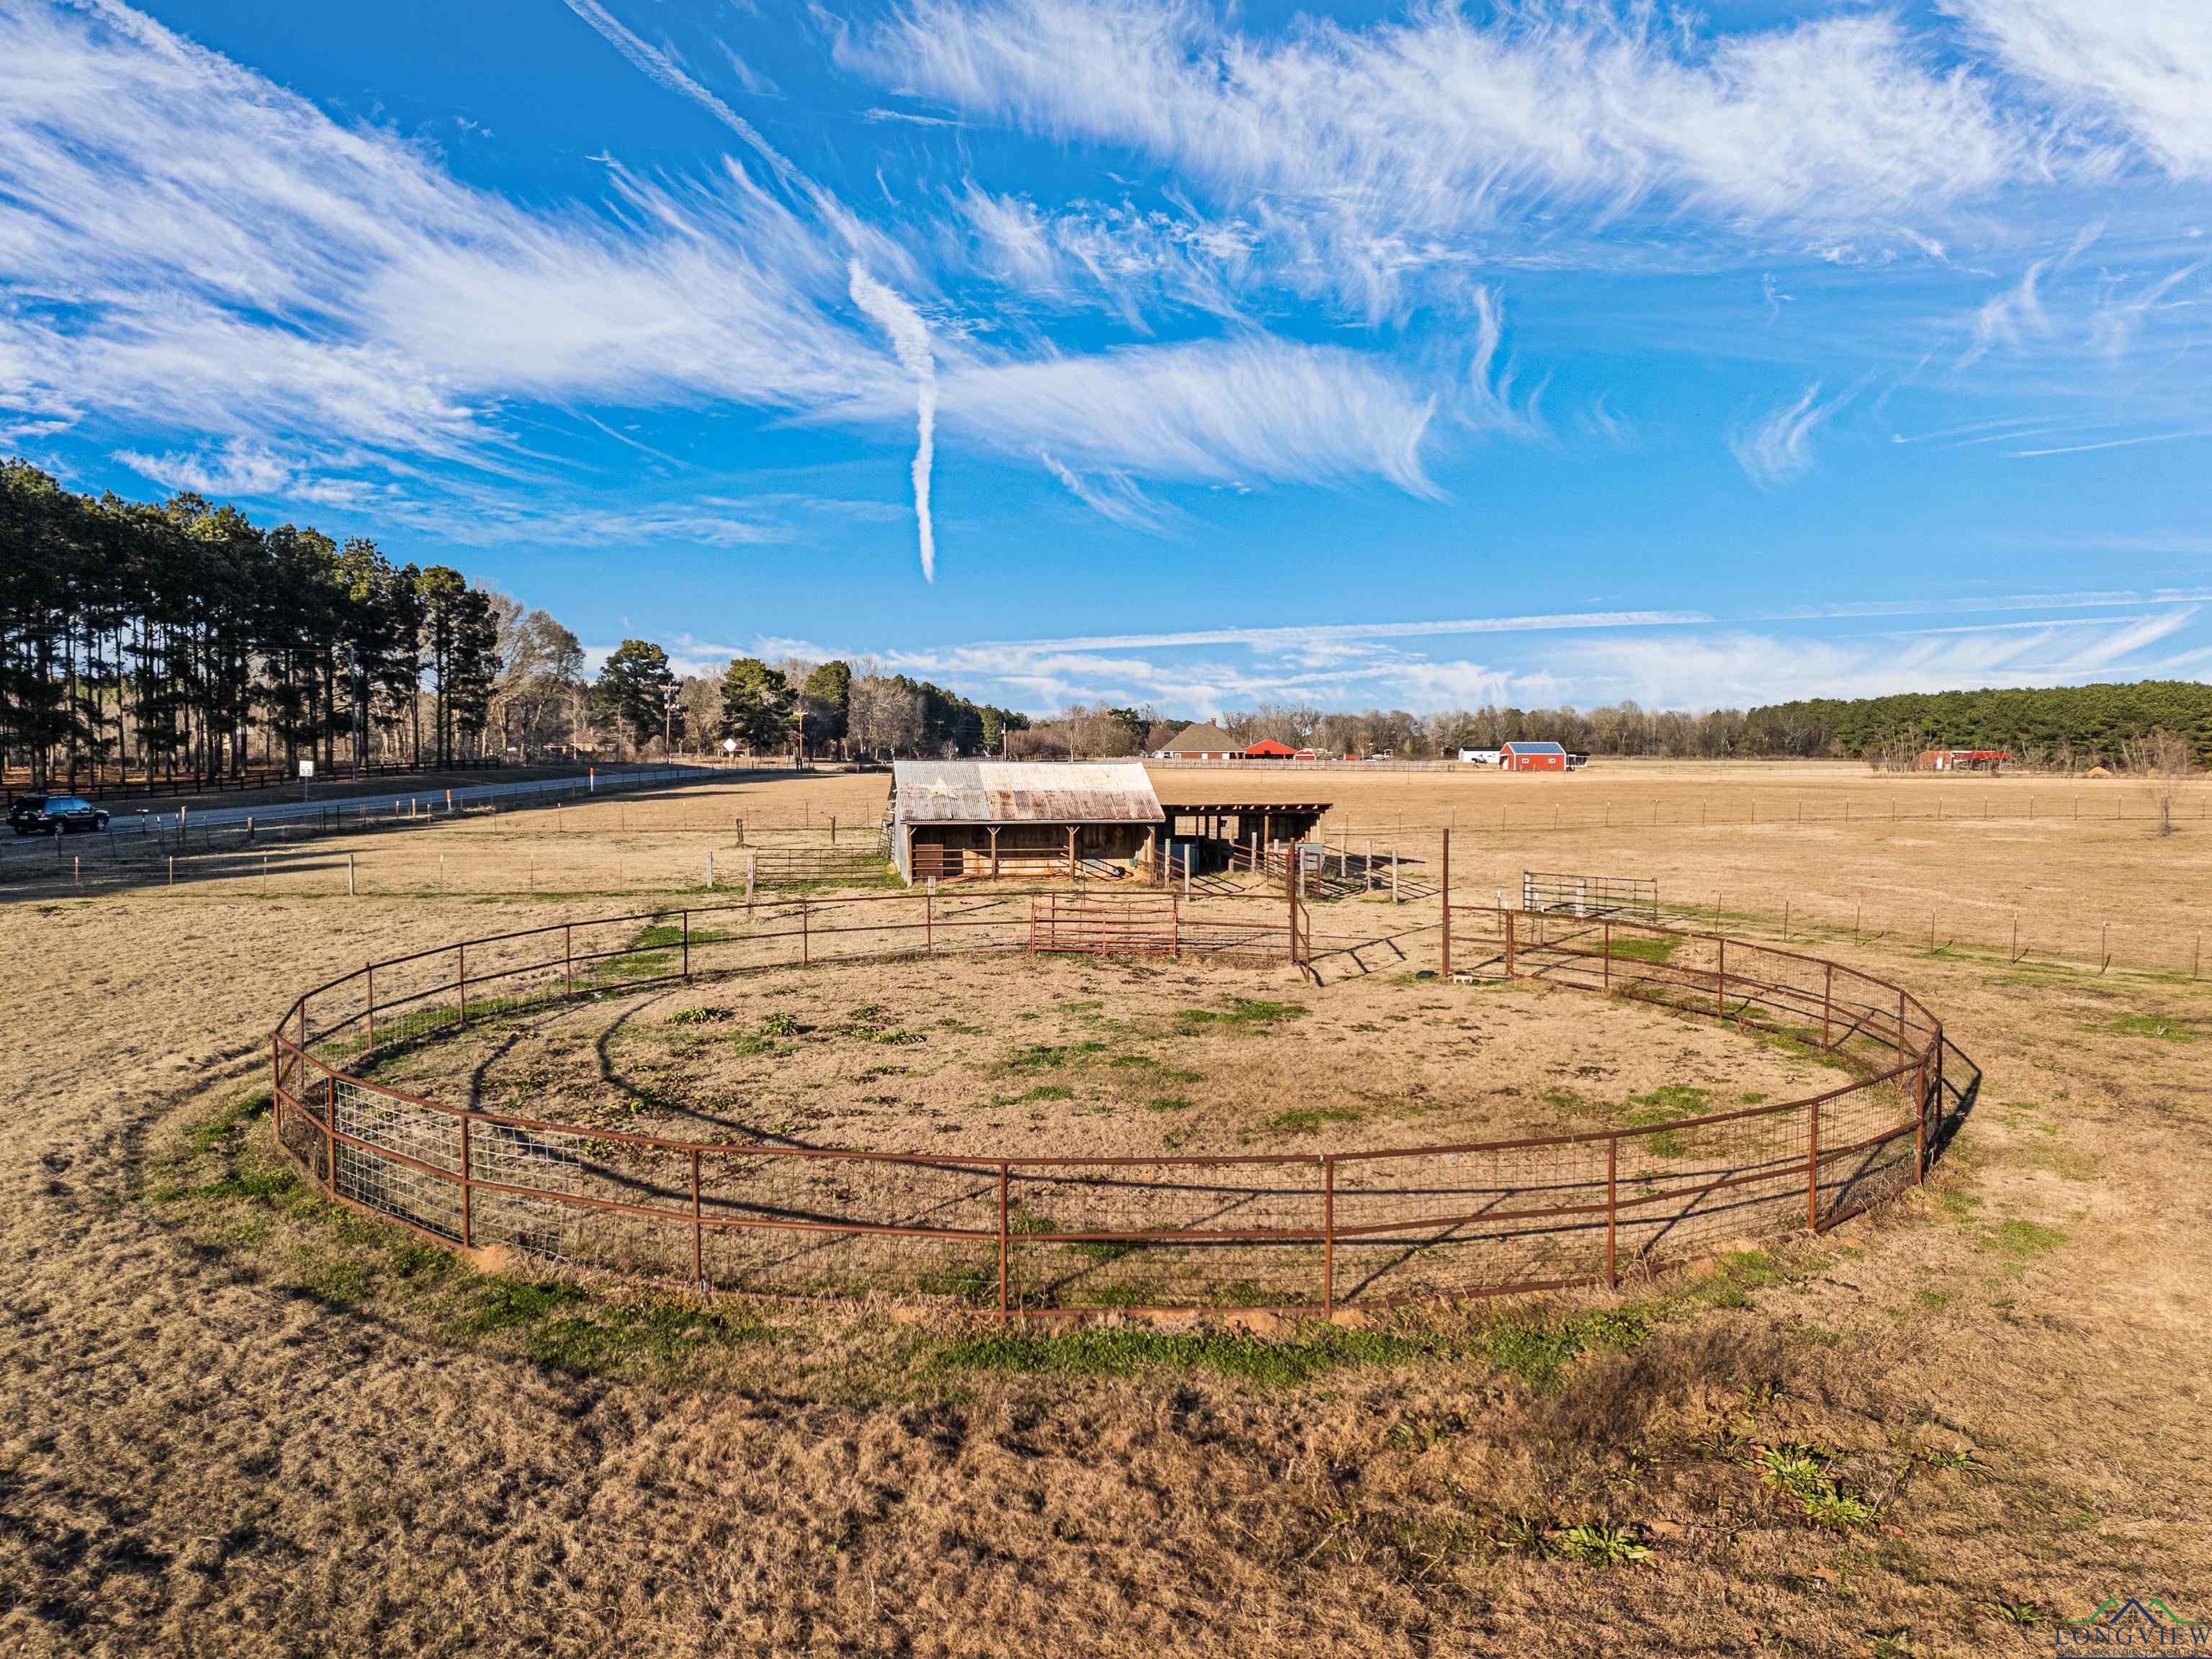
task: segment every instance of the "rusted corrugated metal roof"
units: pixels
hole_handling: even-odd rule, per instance
[[[898,761],[894,763],[895,818],[899,823],[1158,823],[1165,817],[1143,766],[1136,763],[1071,763]]]

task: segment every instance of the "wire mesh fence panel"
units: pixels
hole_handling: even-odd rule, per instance
[[[995,1288],[999,1206],[996,1169],[957,1162],[902,1157],[794,1152],[771,1155],[719,1149],[702,1158],[701,1212],[706,1278],[717,1287],[805,1295],[927,1291],[918,1276],[989,1256]]]
[[[1024,1308],[1297,1304],[1322,1301],[1323,1190],[1318,1158],[1164,1159],[1073,1161],[1011,1165],[1008,1192],[1010,1304]]]
[[[458,1242],[462,1239],[461,1117],[340,1076],[334,1084],[335,1167],[332,1181],[334,1194],[362,1207]]]
[[[1571,1140],[1344,1157],[1333,1160],[1336,1297],[1352,1304],[1489,1293],[1508,1288],[1564,1284],[1602,1276],[1607,1182],[1604,1141]]]

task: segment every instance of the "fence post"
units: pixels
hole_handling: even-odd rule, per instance
[[[998,1224],[999,1314],[1002,1320],[1009,1316],[1008,1266],[1010,1233],[1008,1194],[1009,1181],[1009,1164],[1002,1161],[999,1166],[997,1196]]]
[[[1325,1316],[1333,1317],[1334,1303],[1334,1157],[1324,1156],[1322,1160],[1323,1176],[1323,1296]]]
[[[465,1113],[461,1120],[460,1178],[461,1197],[460,1242],[463,1250],[472,1249],[472,1189],[471,1116]]]
[[[1509,981],[1516,976],[1517,919],[1516,913],[1500,909],[1504,939],[1504,955],[1505,975]]]
[[[466,945],[465,941],[457,947],[457,994],[459,1023],[465,1026],[466,1021],[465,979],[465,955]]]
[[[800,910],[802,951],[802,966],[809,965],[811,962],[811,944],[809,937],[809,901],[803,894],[800,900]]]
[[[692,1283],[694,1289],[703,1291],[705,1282],[703,1269],[703,1230],[702,1209],[701,1152],[696,1146],[690,1152],[690,1176],[692,1223]]]
[[[1899,1063],[1902,1064],[1905,1056],[1906,1034],[1906,994],[1900,986],[1899,992],[1897,1046]]]
[[[690,976],[689,960],[690,940],[689,934],[689,913],[687,908],[681,912],[681,963],[682,976],[687,982]]]
[[[1608,1288],[1617,1290],[1619,1284],[1616,1254],[1617,1243],[1617,1159],[1619,1136],[1616,1133],[1607,1139],[1606,1270]]]
[[[1181,897],[1171,894],[1171,957],[1178,961],[1180,957],[1180,918]]]
[[[1940,1115],[1943,1092],[1943,1062],[1945,1041],[1941,1023],[1937,1025],[1933,1048],[1935,1059],[1933,1097],[1934,1104]],[[1923,1183],[1926,1162],[1924,1156],[1926,1112],[1924,1106],[1916,1127],[1916,1185]]]
[[[1440,863],[1440,896],[1442,927],[1442,976],[1449,981],[1451,975],[1451,909],[1449,896],[1450,887],[1450,830],[1449,826],[1442,831],[1442,854]]]
[[[933,955],[933,903],[936,878],[933,876],[927,878],[925,893],[925,956]]]
[[[1602,969],[1601,989],[1604,994],[1609,995],[1611,953],[1610,940],[1610,921],[1608,917],[1602,924]]]
[[[1726,1018],[1726,992],[1725,950],[1727,940],[1723,938],[1717,939],[1717,1017]]]
[[[374,976],[374,963],[367,964],[367,1019],[368,1046],[372,1050],[375,1045],[375,1018],[376,1007]]]
[[[1824,985],[1821,1046],[1824,1052],[1829,1050],[1832,998],[1833,963],[1826,963],[1824,966]]]
[[[347,890],[349,897],[356,896],[355,856],[350,851],[347,856]]]
[[[1818,1233],[1818,1190],[1820,1133],[1820,1102],[1817,1097],[1808,1103],[1808,1231]]]

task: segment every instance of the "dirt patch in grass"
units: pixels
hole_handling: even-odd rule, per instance
[[[1747,1091],[1784,1099],[1833,1086],[1846,1073],[1819,1055],[1762,1044],[1698,1017],[1541,986],[1494,1000],[1466,987],[1376,978],[1320,988],[1287,986],[1280,970],[1215,963],[1147,971],[1077,959],[988,957],[823,967],[788,983],[749,977],[702,981],[450,1032],[386,1059],[375,1075],[412,1091],[541,1118],[741,1139],[758,1134],[862,1149],[1115,1156],[1242,1150],[1321,1138],[1345,1149],[1573,1132],[1603,1123],[1654,1124],[1711,1109]]]

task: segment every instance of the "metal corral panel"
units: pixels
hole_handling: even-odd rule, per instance
[[[1143,766],[1137,763],[1054,763],[896,761],[893,766],[896,823],[1150,823],[1162,821],[1164,814]]]

